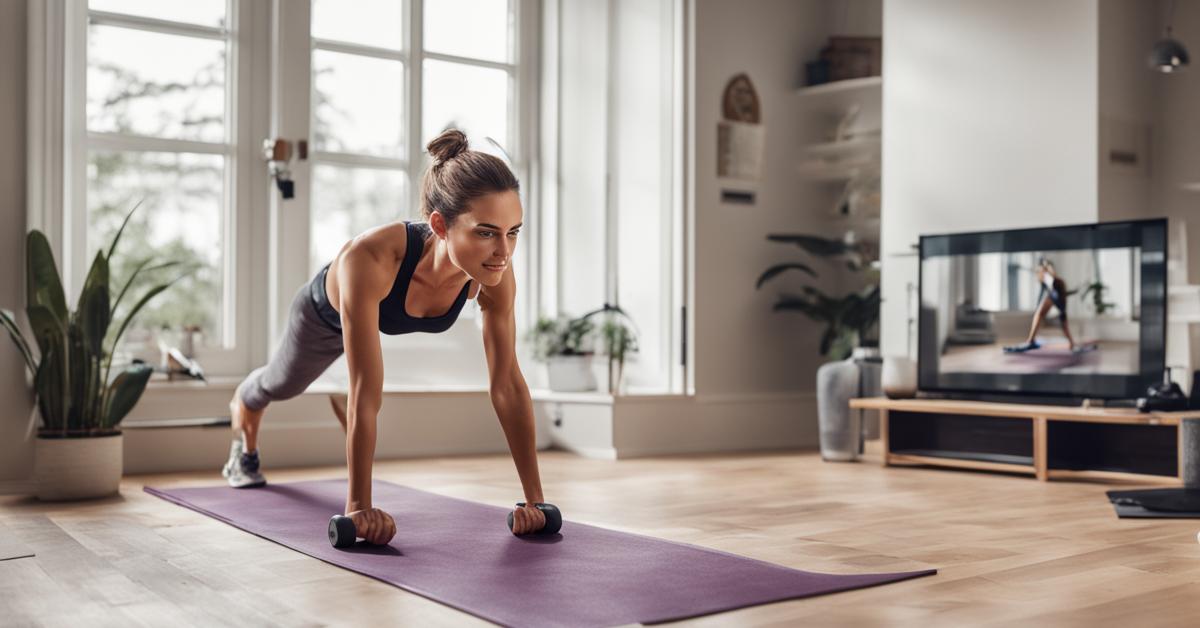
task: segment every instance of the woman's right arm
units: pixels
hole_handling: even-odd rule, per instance
[[[349,375],[347,414],[346,450],[349,479],[346,513],[372,509],[371,483],[373,459],[376,445],[376,419],[381,405],[383,374],[383,365],[379,334],[378,308],[389,288],[379,261],[368,247],[351,246],[342,254],[337,273],[341,322]]]

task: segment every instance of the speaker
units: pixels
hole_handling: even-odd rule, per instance
[[[1193,371],[1193,376],[1191,386],[1189,390],[1189,398],[1188,405],[1189,409],[1200,409],[1200,370]]]

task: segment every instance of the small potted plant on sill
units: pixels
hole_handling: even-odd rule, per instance
[[[27,318],[34,342],[27,341],[10,310],[0,308],[0,321],[18,348],[30,373],[41,423],[36,439],[34,472],[37,498],[45,500],[81,499],[116,494],[122,473],[123,437],[118,425],[141,397],[153,368],[143,364],[132,364],[110,379],[113,350],[140,309],[180,278],[152,287],[135,303],[113,331],[117,308],[139,274],[178,265],[176,261],[151,266],[153,257],[139,262],[114,300],[110,292],[109,261],[136,206],[128,213],[106,252],[98,251],[86,278],[74,311],[68,310],[57,266],[45,235],[36,229],[27,234],[26,257]]]
[[[557,318],[540,317],[526,338],[533,343],[535,358],[547,364],[549,386],[551,390],[561,392],[575,392],[596,390],[597,384],[592,369],[594,351],[591,346],[591,335],[595,325],[585,318],[572,318],[561,316]]]
[[[605,303],[602,308],[585,314],[582,318],[588,320],[595,316],[603,316],[599,332],[604,352],[608,357],[608,393],[616,394],[623,389],[623,368],[627,356],[638,351],[636,326],[629,315],[615,305]],[[624,321],[630,322],[628,327]]]

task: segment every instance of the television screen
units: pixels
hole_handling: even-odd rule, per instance
[[[921,239],[919,357],[920,386],[923,390],[1110,398],[1141,397],[1147,386],[1161,380],[1164,365],[1166,220],[1155,220],[925,237]]]

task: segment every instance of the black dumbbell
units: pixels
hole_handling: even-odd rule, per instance
[[[539,531],[533,534],[547,535],[554,534],[560,530],[562,523],[561,513],[555,505],[547,503],[535,503],[534,506],[538,509],[542,511],[545,517],[545,526]],[[514,513],[510,511],[507,518],[508,527],[511,532],[514,521]],[[519,507],[525,507],[525,502],[520,502],[516,504]]]
[[[356,527],[352,519],[343,515],[334,515],[330,520],[328,527],[328,535],[331,545],[336,548],[343,548],[353,546],[357,538]]]

